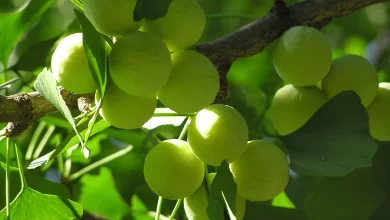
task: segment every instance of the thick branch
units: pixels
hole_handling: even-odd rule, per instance
[[[21,123],[28,123],[37,120],[42,117],[51,113],[57,112],[57,109],[52,105],[37,92],[32,92],[30,93],[21,93],[9,96],[0,96],[0,123],[8,122]],[[73,110],[78,110],[82,111],[89,107],[91,100],[93,100],[93,94],[81,95],[76,94],[69,92],[62,88],[60,88],[60,92],[68,107]]]
[[[320,28],[329,23],[332,18],[342,16],[367,6],[380,2],[386,2],[390,0],[307,0],[290,5],[287,10],[288,16],[279,14],[277,10],[272,10],[269,14],[258,20],[253,22],[230,34],[213,41],[203,44],[197,45],[197,50],[207,56],[215,65],[220,75],[221,88],[215,102],[221,103],[225,100],[227,93],[227,83],[226,76],[234,60],[239,58],[251,56],[263,51],[265,47],[275,40],[285,31],[292,26],[301,25],[308,25]],[[25,94],[18,94],[10,96],[0,96],[0,123],[9,122],[5,131],[12,136],[17,135],[33,122],[44,116],[57,111],[58,110],[36,92]],[[61,89],[61,93],[69,108],[73,110],[83,110],[89,107],[93,99],[93,94],[83,95],[77,95]]]
[[[258,20],[253,22],[230,34],[213,41],[197,45],[197,50],[210,58],[212,62],[216,65],[222,79],[225,79],[228,71],[233,61],[239,58],[252,56],[264,50],[264,48],[278,38],[281,34],[292,26],[303,25],[313,26],[319,28],[330,22],[331,18],[340,17],[364,7],[380,2],[386,2],[390,0],[307,0],[293,4],[288,7],[289,11],[289,16],[279,16],[272,12]],[[227,91],[227,84],[221,84],[221,90],[215,102],[223,102],[226,97]]]

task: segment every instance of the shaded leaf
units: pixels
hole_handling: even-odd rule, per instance
[[[62,220],[77,219],[81,219],[83,212],[82,206],[76,202],[53,195],[43,194],[39,192],[28,187],[26,187],[15,199],[11,204],[10,207],[11,210],[10,219],[18,219],[41,220],[46,220],[55,219]],[[6,209],[4,208],[0,213],[0,219],[3,220],[7,219],[6,214]]]
[[[389,199],[381,205],[375,212],[373,212],[369,220],[384,220],[389,218],[390,216],[390,199]]]
[[[243,219],[245,220],[249,220],[258,219],[261,215],[261,219],[272,220],[306,220],[308,219],[305,214],[302,210],[286,208],[276,207],[271,206],[264,204],[261,202],[253,202],[247,201],[246,203],[245,214]]]
[[[121,197],[119,193],[116,188],[114,180],[110,170],[108,168],[102,167],[98,175],[92,175],[88,174],[83,176],[81,180],[80,179],[82,185],[80,190],[81,192],[79,200],[80,203],[86,211],[100,215],[110,219],[116,220],[121,220],[125,215],[129,214],[130,210],[129,206]]]
[[[2,72],[2,66],[7,69],[9,57],[16,44],[26,30],[32,25],[33,25],[38,18],[56,1],[54,0],[35,0],[30,2],[26,8],[18,13],[1,16],[0,23],[0,33],[7,33],[0,35],[0,72]]]
[[[209,192],[207,212],[210,219],[220,219],[225,216],[223,214],[224,212],[224,204],[226,204],[232,213],[236,213],[236,202],[237,186],[233,178],[233,176],[229,169],[229,165],[225,159],[219,168],[217,173],[211,185]],[[220,207],[222,203],[222,208]]]
[[[14,13],[23,10],[28,4],[31,0],[16,1],[14,0],[4,0],[0,1],[0,14],[3,13]]]
[[[92,24],[81,11],[75,9],[74,11],[81,26],[82,31],[83,35],[83,43],[85,52],[87,56],[90,69],[96,84],[98,86],[101,97],[104,97],[107,81],[107,57],[109,49],[109,45],[105,41],[100,33],[96,30]]]
[[[144,149],[148,151],[162,141],[169,139],[177,138],[181,131],[181,129],[179,126],[175,126],[171,124],[167,124],[169,125],[162,125],[148,131],[143,143],[143,145]]]
[[[310,219],[323,220],[344,220],[348,219],[359,220],[367,220],[373,211],[377,209],[386,199],[386,195],[378,180],[374,180],[373,170],[371,167],[358,169],[342,177],[326,177],[313,188],[306,198],[305,211]]]
[[[133,218],[137,220],[154,220],[153,216],[152,216],[148,213],[149,211],[148,209],[142,201],[135,195],[131,198],[131,209]]]
[[[171,1],[172,0],[161,0],[157,1],[153,0],[137,0],[137,1],[133,15],[135,21],[139,21],[143,19],[155,20],[159,18],[164,16],[167,13],[169,5]]]
[[[377,149],[377,145],[369,132],[368,115],[357,94],[351,91],[345,91],[335,96],[319,109],[304,126],[295,132],[281,138],[289,150],[291,161],[290,166],[295,172],[303,175],[316,176],[343,176],[358,168],[367,167],[371,166],[373,157]]]

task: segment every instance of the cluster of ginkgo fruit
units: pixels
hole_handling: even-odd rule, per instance
[[[98,32],[114,38],[114,43],[108,54],[108,72],[109,80],[99,113],[112,126],[123,129],[133,129],[142,127],[154,114],[158,99],[167,107],[178,113],[194,113],[188,127],[187,140],[173,139],[163,141],[150,150],[145,160],[144,169],[145,179],[151,190],[163,198],[172,199],[184,199],[186,213],[189,219],[207,219],[207,185],[203,182],[211,183],[215,174],[209,174],[205,178],[205,165],[220,166],[224,160],[229,162],[230,169],[237,184],[237,219],[243,219],[246,199],[253,201],[265,201],[273,198],[283,191],[289,181],[289,164],[284,152],[272,143],[259,140],[248,141],[248,127],[242,115],[232,107],[221,104],[212,104],[219,90],[219,77],[216,68],[207,57],[188,48],[196,43],[202,35],[206,21],[204,12],[197,0],[172,0],[165,15],[155,20],[144,19],[138,22],[133,21],[133,12],[137,0],[128,0],[118,1],[114,4],[109,0],[84,0],[84,13]],[[102,100],[93,78],[85,51],[82,33],[74,33],[62,39],[57,46],[52,56],[51,67],[53,75],[59,84],[69,91],[82,94],[95,92],[96,106]]]
[[[274,127],[280,135],[286,135],[294,132],[306,124],[316,111],[330,99],[336,95],[344,91],[354,91],[360,98],[362,105],[366,108],[369,118],[369,124],[371,136],[375,139],[382,141],[390,141],[390,83],[386,82],[379,83],[377,71],[375,67],[364,57],[352,54],[346,54],[334,59],[332,57],[332,48],[326,36],[320,30],[306,26],[296,26],[283,33],[276,43],[274,50],[273,59],[274,66],[279,76],[285,81],[289,83],[277,91],[272,101],[271,108],[271,116]]]

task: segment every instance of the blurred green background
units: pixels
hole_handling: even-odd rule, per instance
[[[144,158],[148,150],[161,140],[178,137],[182,126],[182,117],[171,120],[163,118],[151,121],[144,129],[124,130],[109,128],[92,137],[88,145],[92,152],[91,159],[85,161],[79,151],[69,151],[55,162],[36,170],[30,171],[58,183],[63,181],[60,164],[67,160],[72,161],[71,174],[92,162],[97,161],[131,144],[136,148],[132,152],[97,169],[75,181],[67,184],[73,199],[83,205],[86,219],[151,219],[157,203],[157,196],[152,193],[145,183],[142,172]],[[300,176],[291,171],[291,180],[285,192],[272,201],[261,203],[247,203],[248,219],[275,219],[352,220],[382,219],[371,213],[382,213],[389,206],[390,180],[388,171],[390,166],[384,155],[390,156],[388,143],[382,143],[373,167],[358,170],[345,177],[335,178],[316,178]],[[19,38],[7,65],[0,65],[0,84],[20,76],[20,81],[9,88],[1,91],[2,95],[10,95],[22,92],[34,91],[34,80],[42,69],[50,66],[50,57],[56,45],[61,38],[75,32],[81,32],[73,11],[73,5],[67,0],[57,0]],[[251,134],[251,139],[266,139],[275,141],[276,132],[269,117],[269,106],[275,91],[285,84],[278,76],[273,67],[272,60],[273,43],[262,52],[254,56],[235,61],[228,74],[229,94],[226,103],[236,108],[246,118]],[[389,47],[390,43],[389,18],[390,8],[388,4],[378,3],[340,18],[336,18],[322,30],[328,36],[333,48],[333,58],[346,54],[355,54],[366,57],[377,69],[380,81],[390,81]],[[230,33],[268,13],[271,8],[273,0],[199,0],[207,15],[207,25],[200,43],[210,41]],[[58,115],[43,118],[17,139],[23,152],[42,146],[42,150],[26,160],[37,158],[49,152],[65,139],[71,128],[63,118]],[[24,7],[26,0],[0,0],[0,47],[9,27],[1,26],[5,17],[12,16]],[[175,205],[175,201],[165,200],[162,212],[167,217]],[[0,162],[5,162],[5,141],[0,143]],[[0,209],[4,207],[3,194],[0,193]],[[176,219],[185,219],[183,211],[180,211]],[[32,182],[38,180],[31,178]]]

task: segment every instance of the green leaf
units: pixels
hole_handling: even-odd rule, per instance
[[[148,131],[143,143],[143,147],[148,151],[162,141],[169,139],[177,138],[181,132],[181,128],[179,126],[175,126],[170,124],[166,125],[162,125]]]
[[[62,198],[57,196],[44,194],[41,193],[28,187],[26,187],[15,199],[10,206],[11,210],[10,219],[48,220],[55,219],[61,220],[76,219],[80,219],[83,213],[82,206],[79,204],[70,200]],[[5,207],[0,213],[0,220],[7,219]]]
[[[90,153],[90,158],[86,159],[82,154],[80,150],[79,152],[78,150],[72,152],[71,159],[73,163],[78,163],[86,165],[90,163],[92,158],[98,155],[101,151],[101,141],[107,139],[108,137],[108,135],[99,133],[92,138],[91,138],[89,142],[88,141],[88,146],[90,150],[91,154]]]
[[[211,185],[209,192],[207,212],[210,219],[218,219],[221,217],[220,212],[224,213],[223,204],[226,204],[232,213],[236,213],[236,202],[237,186],[233,178],[233,176],[229,169],[229,165],[225,159],[219,168],[217,173]],[[222,209],[220,204],[222,203]]]
[[[0,33],[4,33],[0,35],[0,72],[3,72],[2,68],[6,69],[8,67],[8,63],[9,57],[18,41],[23,35],[28,28],[33,25],[36,21],[56,0],[34,0],[29,3],[28,6],[18,13],[13,14],[1,15],[0,24]]]
[[[88,212],[100,215],[105,217],[109,219],[117,220],[121,220],[126,215],[130,213],[130,207],[121,197],[115,186],[114,180],[110,170],[101,166],[99,175],[92,175],[88,174],[82,177],[81,182],[82,185],[80,190],[81,194],[79,200],[78,200],[85,210]]]
[[[145,205],[138,197],[139,196],[134,195],[131,199],[131,210],[133,218],[137,220],[154,220],[154,218],[150,215],[148,214],[149,210],[148,209]]]
[[[0,1],[0,16],[3,12],[4,14],[11,13],[15,13],[22,10],[27,6],[30,1],[31,0],[24,0],[20,1],[12,0],[4,0]]]
[[[75,122],[71,113],[65,102],[62,97],[57,87],[57,83],[53,76],[51,72],[45,68],[38,76],[34,86],[39,93],[54,106],[56,107],[61,114],[65,117],[72,127],[76,134],[79,140],[82,145],[82,150],[85,158],[89,158],[89,150],[84,144],[83,140],[80,134],[77,129]]]
[[[281,139],[289,150],[291,162],[289,167],[297,173],[310,176],[343,176],[358,168],[369,167],[372,163],[372,159],[377,149],[377,145],[369,132],[368,115],[357,94],[351,91],[345,91],[335,96],[319,109],[305,125],[295,132],[286,136],[282,136]]]
[[[247,201],[246,203],[245,214],[243,220],[249,220],[258,219],[261,215],[261,219],[278,220],[306,220],[308,219],[305,214],[302,210],[286,208],[276,207],[270,206],[265,204],[261,202],[253,202]],[[325,211],[331,212],[331,210],[327,210]]]
[[[389,161],[390,155],[390,142],[378,142],[378,149],[375,156],[373,163],[373,167],[375,178],[379,180],[380,181],[382,186],[390,198],[390,159]]]
[[[390,215],[390,199],[389,199],[381,205],[375,212],[373,212],[369,220],[382,220],[387,219]]]
[[[63,198],[70,198],[70,194],[69,191],[65,185],[52,182],[48,180],[36,173],[30,172],[26,172],[25,175],[28,185],[35,190],[45,194],[51,194],[59,196]],[[10,180],[11,184],[10,189],[10,194],[11,200],[15,198],[21,189],[21,183],[18,168],[10,167]],[[6,164],[1,162],[0,163],[0,188],[1,190],[5,189],[5,174]],[[0,195],[0,209],[5,208],[5,197]]]
[[[290,208],[294,209],[296,208],[294,204],[290,199],[285,192],[284,190],[283,192],[279,194],[279,195],[272,199],[272,206],[286,208]]]
[[[157,1],[153,0],[137,0],[137,1],[133,15],[135,21],[139,21],[143,19],[155,20],[159,18],[164,16],[167,13],[169,5],[171,1],[172,0],[161,0]]]
[[[34,169],[41,166],[45,164],[49,161],[55,158],[60,154],[75,145],[79,143],[79,140],[74,131],[71,131],[65,139],[56,148],[56,149],[37,159],[33,161],[29,164],[28,169]],[[100,118],[99,118],[96,123],[92,131],[91,135],[93,135],[109,127],[110,125],[104,119]],[[78,129],[83,131],[79,133],[81,134],[79,135],[85,135],[87,128],[87,126],[83,124]]]
[[[321,181],[309,192],[305,202],[305,211],[310,219],[321,220],[345,220],[349,219],[358,220],[367,220],[373,211],[377,209],[386,199],[386,194],[379,181],[374,178],[372,167],[358,169],[342,177],[326,177]]]
[[[92,24],[85,16],[81,11],[75,9],[74,11],[77,17],[82,29],[83,35],[83,39],[84,49],[87,56],[90,69],[96,84],[98,86],[101,97],[104,97],[107,81],[107,57],[109,49],[109,45],[105,41],[100,33],[96,30]]]

